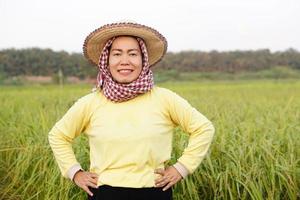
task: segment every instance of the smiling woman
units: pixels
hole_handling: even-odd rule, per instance
[[[136,23],[115,23],[102,26],[91,33],[86,39],[84,45],[84,53],[88,60],[98,67],[96,90],[79,99],[55,125],[49,133],[49,141],[61,171],[64,176],[69,178],[89,194],[88,199],[115,200],[121,199],[126,200],[172,200],[172,186],[189,174],[193,173],[206,155],[214,134],[214,128],[211,122],[184,99],[175,93],[167,89],[154,86],[153,74],[151,68],[165,56],[167,48],[167,41],[159,32],[152,28]],[[72,140],[83,132],[88,136],[90,148],[90,169],[85,172],[77,161],[71,146]],[[173,166],[165,166],[171,158],[173,129],[179,125],[190,137],[189,144],[184,150],[183,154]]]
[[[120,36],[115,39],[111,47],[109,55],[109,59],[108,66],[111,74],[115,81],[119,82],[120,83],[129,83],[137,79],[142,70],[142,53],[137,40],[135,38],[126,36]]]

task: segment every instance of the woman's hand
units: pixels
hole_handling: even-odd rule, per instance
[[[163,190],[164,191],[168,189],[174,185],[179,181],[183,178],[182,177],[180,173],[174,168],[176,167],[170,166],[165,169],[166,170],[162,169],[156,169],[155,172],[157,174],[161,174],[159,175],[163,176],[155,180],[155,186],[158,187],[164,187]]]
[[[93,196],[93,193],[89,190],[88,186],[89,187],[97,188],[98,175],[95,173],[86,172],[79,170],[81,171],[76,172],[76,174],[74,176],[73,180],[77,186],[78,186],[88,193],[91,196]]]

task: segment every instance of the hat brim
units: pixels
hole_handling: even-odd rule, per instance
[[[99,58],[103,48],[106,42],[111,38],[117,36],[121,36],[126,35],[139,37],[143,39],[146,45],[148,53],[149,61],[150,66],[152,66],[159,62],[165,54],[167,50],[167,41],[164,36],[154,29],[150,27],[135,23],[131,23],[124,22],[120,23],[107,24],[95,30],[88,35],[85,40],[83,47],[83,52],[85,57],[94,65],[98,65]]]

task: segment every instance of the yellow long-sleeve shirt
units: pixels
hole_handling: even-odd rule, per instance
[[[109,100],[99,91],[91,93],[79,99],[55,125],[49,133],[49,141],[62,174],[67,177],[70,169],[75,166],[79,165],[75,157],[71,144],[74,138],[83,132],[88,136],[90,148],[90,171],[99,174],[98,186],[105,184],[113,186],[140,188],[138,187],[154,187],[154,181],[157,176],[153,171],[157,168],[164,168],[164,162],[170,159],[172,147],[172,138],[174,126],[180,125],[184,131],[190,135],[189,142],[182,155],[178,160],[191,174],[195,170],[202,160],[207,152],[213,137],[214,132],[214,128],[211,122],[181,97],[175,93],[167,89],[155,86],[152,90],[133,99],[122,103],[115,103]]]

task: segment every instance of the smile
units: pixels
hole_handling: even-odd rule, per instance
[[[117,70],[120,74],[124,75],[128,75],[135,70],[129,69],[119,69],[121,70]]]

